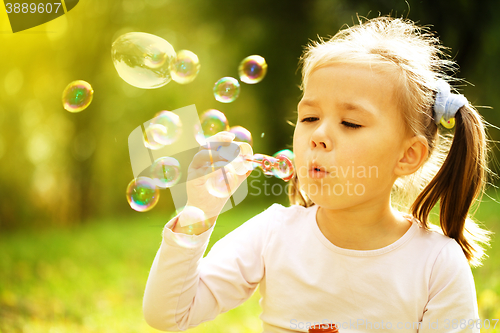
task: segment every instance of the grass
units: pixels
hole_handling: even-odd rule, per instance
[[[94,221],[71,229],[54,229],[19,231],[0,236],[0,333],[86,333],[101,332],[112,333],[159,332],[146,324],[142,316],[142,296],[150,267],[161,240],[161,230],[167,219],[147,215],[147,218],[123,220]],[[473,269],[481,319],[500,318],[500,246],[495,244],[495,236],[492,246],[487,252],[489,256],[482,267]],[[250,299],[241,306],[217,317],[214,321],[204,323],[188,332],[261,332],[259,297],[258,290]],[[241,204],[238,208],[222,214],[212,236],[210,246],[227,232],[262,210],[269,204],[260,206]],[[486,198],[476,215],[479,221],[483,221],[488,229],[500,234],[500,205]],[[500,332],[500,322],[496,330],[490,329],[481,332]]]

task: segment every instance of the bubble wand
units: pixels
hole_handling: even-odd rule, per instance
[[[265,174],[271,174],[277,177],[283,179],[286,183],[293,177],[294,173],[294,169],[293,164],[289,158],[284,155],[279,154],[275,157],[270,156],[262,154],[254,154],[252,158],[244,158],[245,161],[256,163],[263,170]]]

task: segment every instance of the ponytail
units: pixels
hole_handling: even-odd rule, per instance
[[[428,228],[428,217],[431,210],[439,200],[440,202],[440,226],[445,236],[455,239],[462,248],[467,259],[472,266],[479,266],[486,255],[483,247],[478,243],[483,243],[489,246],[491,232],[482,228],[469,217],[469,210],[479,197],[481,199],[484,191],[487,173],[487,161],[486,134],[482,118],[478,112],[469,105],[465,105],[459,109],[455,116],[455,132],[449,152],[442,166],[435,176],[417,197],[410,209],[414,217],[421,221],[424,227]]]

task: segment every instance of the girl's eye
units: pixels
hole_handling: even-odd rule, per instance
[[[342,124],[347,127],[354,129],[358,129],[358,128],[362,127],[362,125],[354,124],[349,122],[343,121]]]
[[[301,122],[312,122],[316,120],[318,120],[318,118],[316,117],[309,117],[302,119]]]

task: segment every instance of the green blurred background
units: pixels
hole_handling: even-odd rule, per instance
[[[128,136],[132,130],[162,110],[172,110],[195,103],[199,114],[212,107],[225,113],[231,126],[242,125],[252,132],[254,152],[269,154],[291,147],[293,128],[287,121],[295,122],[296,105],[300,98],[298,61],[304,46],[311,40],[335,34],[345,24],[354,25],[357,14],[371,18],[381,15],[405,16],[423,25],[431,25],[460,67],[457,76],[470,82],[459,87],[490,124],[500,126],[500,115],[495,108],[500,102],[499,86],[500,22],[494,15],[500,8],[500,1],[490,1],[341,0],[253,0],[82,0],[73,10],[51,22],[16,34],[12,34],[4,7],[0,6],[0,191],[3,195],[0,201],[0,332],[152,332],[142,320],[140,303],[149,268],[159,245],[161,229],[175,211],[168,189],[162,192],[159,204],[150,212],[140,213],[131,209],[125,198],[125,189],[133,177],[128,150]],[[128,85],[118,76],[111,60],[111,44],[121,34],[134,31],[146,32],[165,38],[176,50],[187,49],[199,55],[201,70],[196,80],[186,86],[172,82],[158,89],[144,90]],[[250,54],[262,55],[269,65],[266,79],[255,85],[242,84],[240,97],[234,103],[224,104],[215,101],[212,92],[213,83],[223,76],[237,77],[238,62]],[[500,318],[500,267],[491,255],[498,252],[494,242],[484,267],[474,270],[481,316],[485,318]],[[237,207],[221,216],[211,243],[276,201],[287,205],[286,195],[260,195],[250,189],[250,195]],[[260,329],[257,292],[247,304],[202,327],[199,331],[250,332]],[[86,80],[94,87],[94,100],[86,110],[73,115],[62,108],[62,90],[73,80]],[[490,186],[489,197],[479,209],[478,218],[492,230],[496,230],[500,211],[494,186]],[[282,182],[254,174],[258,184]],[[500,140],[500,131],[490,126],[490,140]],[[498,174],[498,167],[493,163],[489,166]],[[498,150],[492,145],[493,156],[498,156]]]

